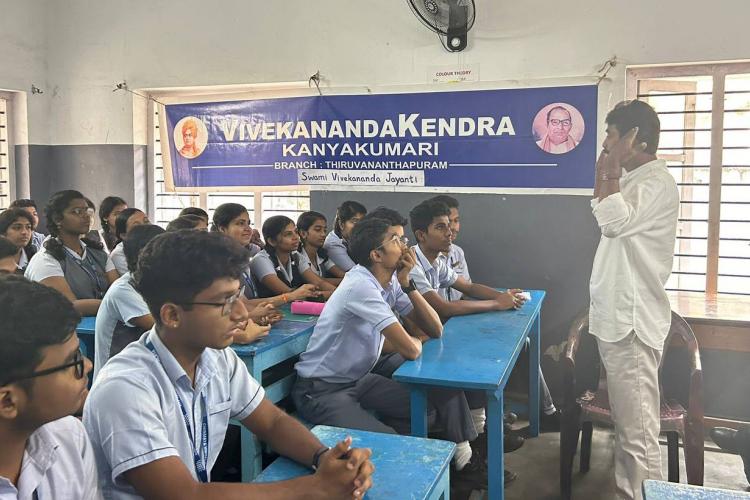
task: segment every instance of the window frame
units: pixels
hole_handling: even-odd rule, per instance
[[[697,77],[712,77],[711,130],[711,143],[710,147],[708,215],[707,226],[706,275],[705,292],[707,296],[714,297],[718,294],[727,295],[731,294],[718,292],[719,262],[721,194],[722,184],[724,140],[724,112],[725,84],[727,76],[738,74],[750,74],[750,62],[723,62],[692,64],[637,66],[628,67],[626,71],[626,96],[628,100],[645,97],[640,91],[640,82],[662,78]]]
[[[17,196],[16,190],[15,167],[14,154],[15,150],[13,138],[13,106],[14,94],[10,92],[0,90],[0,97],[5,103],[5,117],[4,124],[6,132],[7,158],[7,176],[8,182],[7,197],[5,204],[0,196],[0,212],[8,208],[11,202],[15,200]]]

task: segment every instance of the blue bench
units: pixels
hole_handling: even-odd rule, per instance
[[[354,447],[372,449],[372,461],[375,466],[374,485],[368,492],[365,498],[372,500],[425,499],[435,500],[440,499],[447,500],[449,496],[450,462],[455,450],[455,444],[450,442],[409,436],[403,436],[324,426],[313,427],[312,431],[326,446],[333,446],[348,436],[352,437]],[[283,457],[276,460],[257,477],[255,482],[271,482],[291,479],[313,473],[307,468]]]
[[[93,362],[94,356],[95,343],[94,338],[96,316],[88,316],[86,317],[82,317],[76,329],[76,332],[79,338],[82,353]]]
[[[745,492],[695,486],[678,483],[650,480],[644,480],[642,487],[644,500],[678,500],[682,499],[689,500],[750,500],[750,493],[743,493]]]

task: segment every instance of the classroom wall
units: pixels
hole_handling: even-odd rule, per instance
[[[544,0],[517,2],[477,0],[478,17],[465,52],[453,55],[444,51],[435,36],[417,21],[403,0],[362,1],[292,0],[281,2],[225,0],[215,5],[196,0],[124,2],[120,0],[0,0],[0,88],[27,92],[34,82],[45,94],[28,97],[28,137],[16,146],[17,163],[28,166],[34,196],[42,200],[53,190],[76,186],[97,202],[106,194],[117,194],[131,201],[141,190],[146,155],[143,117],[134,111],[142,98],[112,89],[124,79],[132,89],[303,81],[320,69],[325,87],[412,85],[426,83],[426,70],[433,65],[479,64],[481,80],[505,86],[555,84],[593,75],[614,54],[620,62],[601,86],[600,114],[623,98],[625,65],[711,61],[747,58],[750,34],[746,27],[750,4],[745,0],[725,0],[713,5],[688,4],[680,0],[647,1],[582,0],[554,4]],[[497,224],[492,232],[466,226],[461,237],[474,269],[498,248],[505,251],[505,262],[491,264],[486,281],[549,289],[550,297],[544,318],[545,343],[560,341],[569,318],[588,301],[586,282],[597,238],[586,197],[542,196],[460,195],[464,210],[486,224]],[[371,207],[383,199],[404,211],[427,194],[355,193]],[[339,200],[356,196],[345,192],[312,193],[312,206],[330,213]]]

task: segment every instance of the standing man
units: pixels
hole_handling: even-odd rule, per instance
[[[651,106],[640,100],[620,102],[606,117],[606,138],[596,166],[596,180],[592,209],[602,234],[594,261],[590,282],[589,330],[597,338],[600,355],[607,374],[609,399],[616,432],[615,465],[617,497],[640,500],[642,480],[662,478],[658,437],[660,430],[660,401],[658,371],[665,339],[671,324],[670,305],[664,287],[671,272],[679,206],[679,196],[675,181],[667,169],[665,161],[656,158],[660,129],[659,118]]]

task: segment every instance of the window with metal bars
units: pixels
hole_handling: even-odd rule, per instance
[[[153,192],[154,222],[164,227],[177,216],[182,209],[190,206],[199,207],[207,211],[211,220],[214,210],[221,204],[230,202],[242,204],[246,207],[254,226],[260,230],[264,221],[274,215],[286,215],[296,222],[298,216],[305,211],[310,210],[309,190],[275,192],[249,191],[230,192],[218,191],[214,193],[196,192],[189,193],[183,192],[167,192],[164,177],[164,166],[162,160],[161,144],[159,132],[158,107],[155,107],[152,123],[154,130],[153,150],[154,180]]]
[[[668,290],[704,292],[708,295],[723,294],[750,295],[750,63],[728,63],[677,66],[633,68],[628,69],[628,97],[644,100],[654,107],[660,118],[662,128],[658,155],[666,161],[679,186],[681,201],[673,272],[667,284]]]
[[[10,168],[9,133],[8,132],[8,110],[7,101],[4,97],[0,97],[0,211],[5,210],[9,205],[11,201]]]

